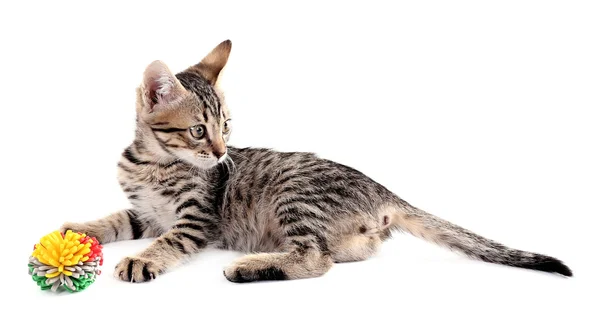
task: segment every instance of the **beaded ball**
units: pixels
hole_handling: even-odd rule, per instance
[[[50,290],[54,292],[65,290],[72,292],[79,292],[89,287],[100,273],[100,267],[103,263],[102,247],[96,238],[68,230],[65,234],[55,231],[41,238],[39,242],[34,245],[34,250],[29,259],[29,274],[42,290]]]

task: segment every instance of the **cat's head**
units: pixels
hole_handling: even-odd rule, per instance
[[[201,168],[209,168],[224,160],[227,156],[226,144],[231,133],[230,115],[221,92],[218,88],[219,75],[227,62],[231,48],[231,42],[226,40],[214,48],[201,62],[177,74],[173,74],[163,62],[155,61],[148,65],[143,75],[143,80],[137,91],[137,107],[138,139],[144,143],[149,150],[160,156],[174,156]]]

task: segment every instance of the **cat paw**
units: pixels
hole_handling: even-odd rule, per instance
[[[81,223],[65,222],[58,230],[64,234],[69,230],[75,232],[82,233],[86,235],[91,237],[95,237],[100,243],[104,243],[107,239],[102,235],[106,234],[103,231],[91,228],[86,223]]]
[[[59,231],[64,234],[66,233],[66,231],[70,230],[74,232],[86,233],[87,236],[87,232],[85,232],[85,228],[82,224],[78,223],[66,222],[59,228]]]
[[[123,281],[138,283],[154,280],[160,274],[160,270],[155,262],[148,259],[136,257],[125,257],[115,268],[114,276]]]
[[[289,278],[281,269],[273,266],[263,259],[258,255],[249,255],[234,262],[223,271],[225,278],[231,282],[240,283],[259,281],[276,280],[285,280]]]

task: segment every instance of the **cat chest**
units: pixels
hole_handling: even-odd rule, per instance
[[[130,200],[135,209],[140,213],[141,217],[151,221],[153,225],[159,228],[164,232],[172,228],[176,220],[176,213],[177,205],[172,197],[162,195],[160,190],[144,189],[140,191],[139,190],[137,198]]]
[[[165,232],[172,228],[175,225],[177,217],[177,209],[181,204],[184,187],[191,185],[197,186],[201,181],[194,178],[190,178],[186,175],[179,176],[174,170],[168,173],[158,168],[147,168],[136,170],[134,174],[126,171],[121,171],[119,177],[122,188],[133,207],[139,214],[140,218],[146,220],[158,231]],[[187,189],[184,195],[188,196],[195,189]]]

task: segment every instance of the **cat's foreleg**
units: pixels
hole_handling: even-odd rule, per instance
[[[70,230],[83,233],[87,235],[95,237],[102,244],[123,240],[127,240],[138,239],[147,237],[156,236],[155,232],[149,226],[148,222],[139,218],[139,214],[134,209],[128,209],[119,211],[97,220],[81,223],[76,223],[68,222],[63,224],[59,230],[63,232]]]
[[[176,214],[178,215],[174,227],[159,237],[148,247],[137,255],[122,259],[115,269],[115,277],[124,281],[133,282],[144,282],[154,279],[168,269],[177,265],[185,258],[201,251],[212,241],[217,238],[218,228],[218,218],[211,208],[201,204],[197,199],[191,198],[183,202],[177,209]]]

